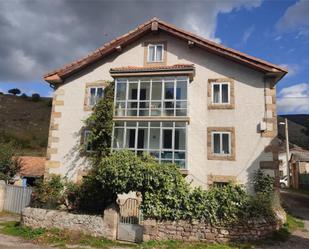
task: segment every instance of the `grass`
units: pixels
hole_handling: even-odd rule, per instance
[[[41,244],[51,244],[63,248],[67,248],[66,245],[77,245],[80,249],[84,246],[90,246],[90,247],[106,249],[111,248],[121,248],[150,249],[246,249],[255,248],[255,246],[273,244],[279,241],[286,241],[291,233],[299,229],[304,229],[304,225],[303,221],[288,214],[287,217],[287,221],[282,228],[267,239],[263,241],[243,244],[239,243],[223,244],[211,244],[204,242],[186,242],[170,240],[164,241],[154,241],[144,242],[140,244],[126,244],[113,241],[100,237],[94,237],[76,232],[56,229],[41,229],[43,228],[34,229],[27,227],[20,226],[19,222],[10,221],[10,222],[1,223],[2,228],[0,228],[0,232],[7,235],[16,236]]]
[[[287,214],[287,218],[286,222],[281,229],[275,232],[274,233],[272,237],[267,240],[267,242],[282,241],[286,241],[293,232],[297,230],[303,230],[304,228],[304,223],[302,220],[295,217],[289,214]]]

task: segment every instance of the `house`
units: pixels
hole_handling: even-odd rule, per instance
[[[37,180],[39,180],[43,179],[44,174],[45,170],[45,166],[46,158],[44,157],[23,156],[19,157],[19,158],[21,165],[21,169],[18,176],[15,177],[15,181],[14,185],[25,186],[35,186],[37,182]]]
[[[303,151],[293,151],[290,158],[289,162],[291,170],[291,184],[293,188],[299,189],[305,189],[309,190],[309,151],[305,150],[301,150]]]
[[[206,188],[213,184],[220,184],[232,181],[248,185],[252,172],[260,168],[278,177],[278,151],[276,147],[276,137],[277,133],[275,85],[288,71],[276,65],[213,42],[154,18],[124,35],[104,45],[85,57],[45,75],[43,79],[55,88],[53,100],[46,166],[46,174],[54,173],[63,175],[76,181],[85,174],[87,167],[87,158],[79,153],[79,147],[82,139],[86,150],[91,150],[87,138],[89,131],[83,129],[84,123],[98,99],[104,97],[104,89],[109,81],[115,81],[115,107],[112,150],[127,148],[137,154],[147,152],[154,156],[160,163],[172,162],[178,165],[179,169],[186,179],[194,185]]]

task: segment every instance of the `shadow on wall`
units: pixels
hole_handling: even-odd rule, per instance
[[[65,178],[66,176],[68,180],[74,180],[83,171],[89,167],[89,163],[87,160],[86,154],[83,150],[83,134],[85,129],[83,126],[78,132],[74,133],[73,138],[75,142],[75,144],[71,149],[66,155],[64,158],[65,162],[65,165],[67,165],[67,167],[65,170]]]

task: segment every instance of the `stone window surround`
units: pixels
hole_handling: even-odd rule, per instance
[[[234,80],[230,78],[218,78],[214,79],[208,79],[208,87],[207,91],[208,99],[208,108],[209,110],[216,109],[235,109],[235,105]],[[216,104],[212,103],[212,84],[215,83],[222,83],[225,82],[229,83],[229,103],[227,104]]]
[[[167,41],[165,40],[156,40],[152,41],[150,40],[151,41],[146,41],[143,43],[144,49],[144,57],[143,62],[144,60],[144,66],[150,66],[148,65],[157,66],[167,65]],[[150,44],[163,44],[163,61],[161,62],[148,62],[148,45]]]
[[[84,102],[84,111],[91,111],[93,107],[94,106],[90,106],[88,101],[89,99],[89,91],[91,87],[102,87],[104,89],[108,84],[108,82],[104,80],[100,80],[90,83],[86,83],[85,89]]]
[[[228,182],[236,183],[237,180],[235,176],[227,175],[217,175],[209,174],[211,175],[207,175],[207,182],[208,186],[212,186],[215,183],[230,183]]]
[[[236,159],[236,155],[235,128],[233,127],[208,127],[207,130],[207,159],[210,160],[220,160],[235,161]],[[230,140],[231,138],[230,144],[231,142],[231,153],[228,155],[217,155],[212,152],[212,132],[229,132],[231,133]]]

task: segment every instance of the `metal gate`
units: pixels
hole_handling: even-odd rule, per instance
[[[10,185],[6,185],[5,188],[6,188],[5,192],[4,209],[6,211],[16,213],[21,213],[23,209],[29,205],[31,200],[32,188],[30,187],[25,187]]]
[[[120,240],[134,242],[140,242],[142,241],[143,233],[143,227],[139,224],[141,215],[140,214],[140,203],[138,199],[130,198],[128,198],[124,203],[119,205],[120,209],[120,215],[117,234],[117,239]]]

